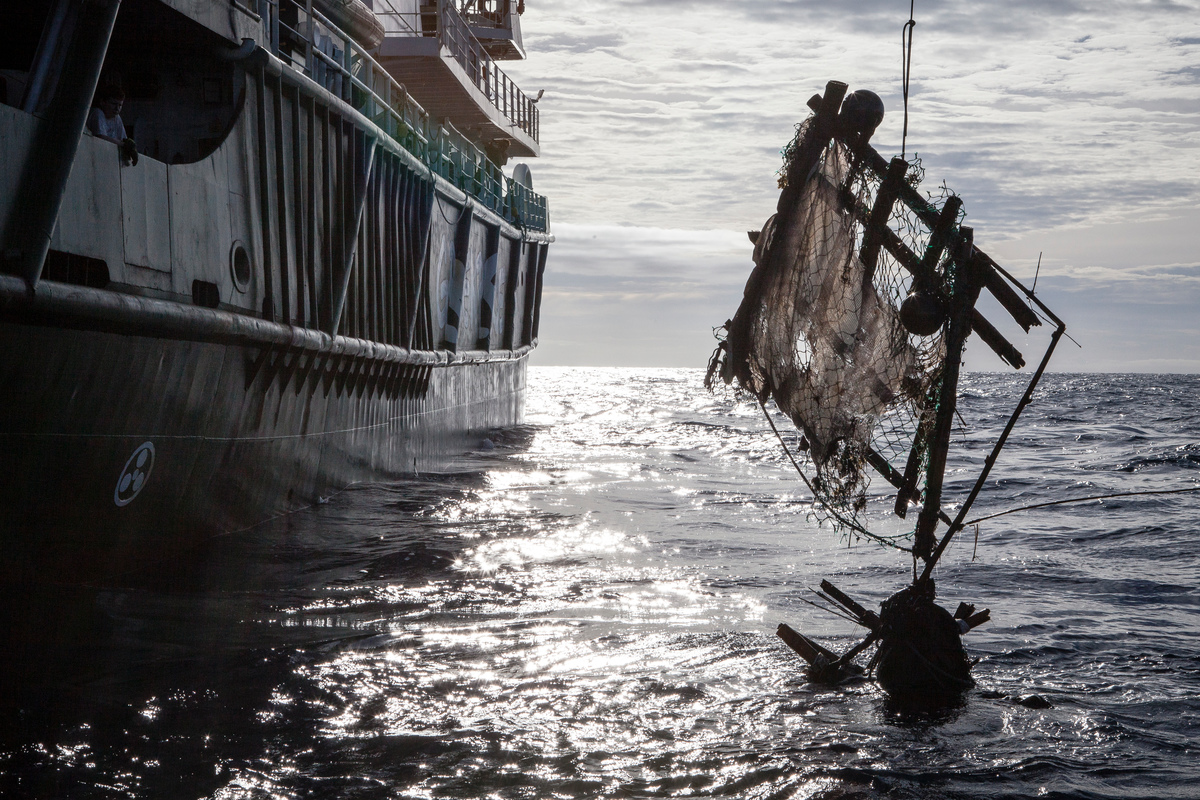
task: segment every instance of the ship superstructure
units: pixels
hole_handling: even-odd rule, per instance
[[[0,224],[4,245],[0,292],[0,361],[1,533],[24,573],[54,567],[63,574],[108,575],[182,551],[190,543],[309,504],[354,481],[437,468],[495,428],[520,421],[528,351],[536,344],[542,279],[550,237],[545,199],[533,192],[527,166],[504,173],[507,160],[538,155],[539,109],[496,64],[523,55],[517,2],[375,0],[374,8],[355,0],[57,0],[47,4],[9,4],[0,19],[23,45],[3,56],[0,72]],[[105,81],[121,83],[121,116],[137,151],[81,130]]]

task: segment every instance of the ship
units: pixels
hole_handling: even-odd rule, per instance
[[[525,159],[539,156],[539,106],[497,64],[524,57],[520,0],[55,0],[5,4],[0,17],[11,44],[0,58],[0,529],[5,580],[97,581],[184,560],[204,542],[319,503],[349,485],[439,470],[522,418],[528,358],[538,339],[539,313],[550,233],[546,198],[536,193]],[[88,120],[107,84],[119,87],[125,140],[94,135]]]

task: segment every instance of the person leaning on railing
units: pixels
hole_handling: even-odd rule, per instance
[[[98,103],[89,113],[87,120],[87,128],[93,135],[113,142],[119,146],[123,162],[130,165],[137,165],[138,155],[136,144],[132,138],[128,137],[120,114],[125,99],[124,92],[120,84],[111,82],[102,86],[97,95]]]

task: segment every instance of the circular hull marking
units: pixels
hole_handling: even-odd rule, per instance
[[[154,466],[155,449],[151,441],[147,441],[138,447],[128,459],[117,482],[114,492],[114,502],[116,506],[123,507],[133,501],[144,487]]]

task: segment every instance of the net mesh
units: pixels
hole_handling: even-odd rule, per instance
[[[911,275],[882,247],[873,267],[862,260],[864,222],[880,190],[881,178],[857,162],[849,147],[835,138],[827,145],[794,201],[769,220],[755,242],[755,269],[737,316],[724,327],[724,340],[710,366],[707,385],[712,386],[717,374],[765,402],[769,397],[803,434],[800,445],[811,465],[816,513],[839,529],[874,537],[865,522],[872,452],[896,467],[897,474],[916,471],[914,484],[920,486],[927,457],[923,444],[933,423],[934,401],[946,352],[943,333],[916,337],[901,324],[899,308],[913,287]],[[896,202],[887,224],[913,254],[925,254],[931,229],[904,203]],[[796,137],[784,152],[781,188],[785,188],[790,165],[813,134],[813,118],[798,126]],[[918,161],[910,165],[905,180],[915,187],[923,175]],[[929,199],[930,208],[940,208],[950,193],[945,187]],[[939,263],[933,273],[945,277],[946,265]]]

